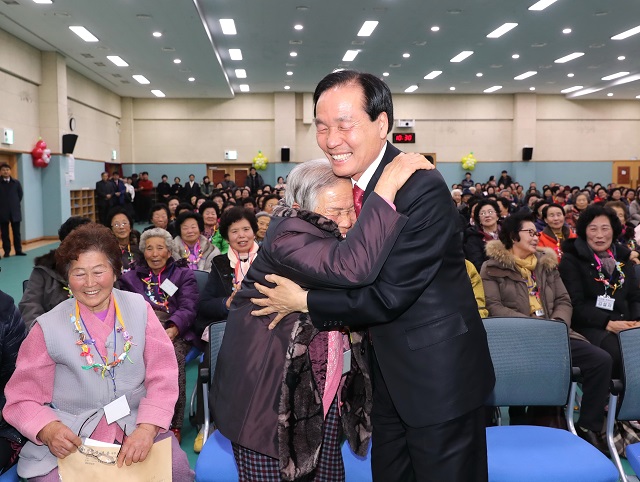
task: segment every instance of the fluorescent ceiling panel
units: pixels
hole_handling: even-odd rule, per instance
[[[365,21],[362,26],[357,35],[361,37],[366,36],[370,36],[373,32],[377,26],[379,22],[377,21]]]
[[[470,56],[475,52],[472,51],[463,51],[457,55],[450,60],[450,62],[455,63],[461,62]]]
[[[435,79],[437,77],[442,74],[442,71],[439,71],[435,70],[424,76],[424,79],[429,80]]]
[[[245,78],[247,77],[246,70],[244,69],[235,69],[235,73],[237,78]]]
[[[248,84],[240,84],[240,86],[239,87],[241,92],[249,92],[250,90],[250,88]]]
[[[80,26],[69,26],[69,29],[72,31],[82,39],[87,42],[97,42],[99,41],[97,37],[96,37],[84,27]]]
[[[611,37],[612,40],[622,40],[634,35],[640,33],[640,26],[638,26]]]
[[[514,80],[523,80],[537,74],[537,71],[529,71],[514,77]]]
[[[152,90],[151,93],[157,97],[165,97],[165,94],[160,90]]]
[[[138,74],[134,75],[131,77],[136,80],[138,83],[143,84],[149,84],[150,82],[147,78],[142,75]]]
[[[241,50],[239,49],[229,49],[229,55],[231,60],[241,60],[243,59]]]
[[[407,93],[411,93],[417,90],[418,88],[418,86],[417,85],[413,85],[409,87],[403,92]]]
[[[618,72],[601,78],[601,80],[608,81],[608,80],[612,80],[629,75],[629,72]]]
[[[117,66],[120,67],[126,67],[130,65],[120,57],[115,55],[111,55],[113,56],[107,56],[108,61],[109,60]]]
[[[580,52],[575,52],[573,53],[565,56],[555,60],[554,62],[557,63],[565,63],[580,57],[584,55],[584,53]]]
[[[574,86],[561,90],[561,93],[568,93],[573,92],[578,90],[583,89],[583,86],[579,85],[581,86]]]
[[[496,91],[502,89],[502,86],[497,85],[486,89],[482,92],[487,93],[491,93]]]
[[[504,24],[493,31],[486,36],[488,38],[498,38],[514,28],[519,24],[516,23],[506,23]]]
[[[347,62],[353,61],[355,59],[359,52],[359,50],[347,50],[345,54],[342,59],[342,61]]]
[[[234,20],[232,19],[220,19],[219,21],[223,34],[228,35],[236,35],[237,33]]]
[[[541,11],[545,9],[549,6],[556,2],[558,0],[540,0],[534,4],[529,7],[528,10],[535,11]]]

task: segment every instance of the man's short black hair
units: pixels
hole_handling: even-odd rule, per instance
[[[336,86],[344,86],[352,83],[358,85],[362,88],[365,102],[364,109],[372,123],[378,118],[382,112],[386,113],[388,121],[388,128],[387,133],[391,132],[394,120],[393,113],[393,105],[391,92],[386,83],[376,76],[368,73],[363,73],[352,70],[342,70],[327,75],[319,82],[313,94],[314,118],[316,115],[316,109],[317,103],[321,95],[326,91]]]

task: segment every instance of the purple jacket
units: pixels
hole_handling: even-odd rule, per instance
[[[163,280],[168,278],[178,289],[174,295],[168,298],[168,306],[169,320],[179,329],[179,334],[185,341],[201,346],[193,330],[193,324],[196,318],[198,297],[198,288],[194,273],[188,268],[183,260],[175,261],[169,257],[166,268],[161,275]],[[147,285],[143,280],[149,277],[151,271],[144,259],[139,266],[123,274],[120,279],[120,285],[122,290],[133,292],[141,294],[154,310],[165,311],[164,307],[156,303],[150,298]]]

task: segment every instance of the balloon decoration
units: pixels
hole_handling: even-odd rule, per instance
[[[462,158],[461,161],[462,168],[467,171],[473,171],[477,162],[477,160],[474,155],[472,151],[470,153]]]
[[[252,166],[258,170],[262,170],[266,169],[268,162],[268,158],[261,152],[263,151],[258,151],[258,155],[257,156],[253,158],[253,161]]]
[[[50,162],[51,156],[51,150],[47,148],[46,142],[41,138],[39,138],[35,145],[34,149],[31,151],[33,163],[34,166],[44,168],[48,166]]]

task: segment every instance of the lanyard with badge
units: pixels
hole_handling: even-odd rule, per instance
[[[598,256],[594,254],[598,276],[599,277],[594,279],[604,285],[604,294],[597,297],[596,303],[596,307],[613,312],[615,302],[615,298],[614,298],[616,290],[622,287],[625,281],[625,273],[622,271],[623,263],[618,262],[614,257],[610,249],[606,251],[614,261],[616,270],[619,274],[618,280],[615,284],[611,284],[615,273],[613,273],[608,280],[607,280],[602,271],[602,263]],[[611,297],[606,293],[611,288]]]
[[[539,290],[536,280],[535,274],[532,270],[531,275],[532,284],[530,286],[527,281],[527,288],[530,296],[534,297],[540,302],[541,302]],[[544,309],[536,309],[533,315],[540,317],[544,316]]]

